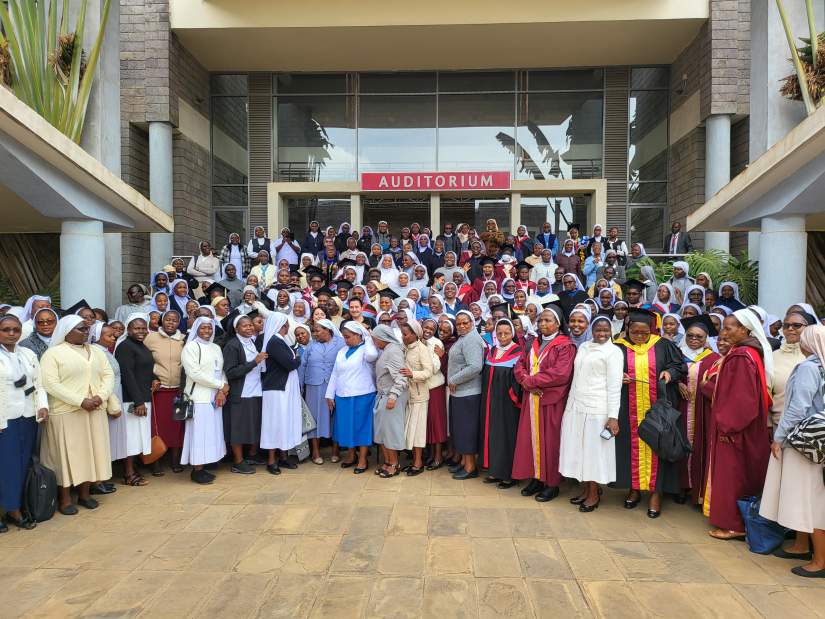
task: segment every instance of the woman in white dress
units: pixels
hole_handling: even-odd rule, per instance
[[[116,343],[113,326],[98,321],[91,331],[91,343],[97,346],[105,355],[112,369],[114,376],[114,392],[108,397],[106,409],[108,420],[111,456],[112,461],[126,458],[126,432],[125,425],[126,421],[121,410],[122,396],[121,375],[119,363],[108,350]],[[107,481],[102,481],[97,484],[92,484],[90,490],[91,494],[108,494],[116,491],[114,484]]]
[[[262,382],[262,414],[260,448],[269,450],[267,468],[271,474],[280,474],[280,468],[296,469],[298,465],[287,460],[287,452],[302,442],[302,407],[298,369],[300,365],[300,358],[284,339],[290,327],[287,315],[275,311],[266,319],[263,337],[263,350],[267,353],[266,368]],[[280,461],[275,461],[275,449],[280,450]]]
[[[562,422],[559,472],[563,475],[586,483],[580,495],[569,500],[578,505],[581,512],[590,512],[598,508],[601,492],[599,485],[616,481],[615,443],[611,440],[619,431],[618,419],[622,384],[623,360],[621,350],[611,342],[612,328],[610,319],[605,316],[599,316],[592,322],[592,340],[585,342],[579,347],[574,366],[574,375]]]
[[[190,331],[180,359],[186,374],[185,392],[194,403],[194,413],[192,418],[186,420],[185,434],[181,457],[181,465],[192,464],[193,468],[191,475],[192,481],[199,484],[212,484],[216,475],[204,470],[203,465],[217,462],[226,454],[226,447],[224,439],[222,407],[225,403],[229,388],[223,369],[223,355],[220,347],[213,343],[215,332],[215,320],[202,316],[197,318]]]

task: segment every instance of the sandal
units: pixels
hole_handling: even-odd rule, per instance
[[[406,475],[412,477],[412,476],[416,476],[420,474],[425,470],[425,466],[417,467],[411,466],[406,468]]]
[[[393,473],[386,469],[380,469],[378,476],[382,478],[390,478],[399,475],[400,472],[399,465],[388,465],[393,469]]]
[[[76,506],[71,503],[63,507],[59,507],[58,510],[62,515],[71,516],[78,514],[78,510]]]
[[[124,485],[138,487],[146,486],[149,482],[140,475],[136,473],[130,476],[124,476],[123,481]]]
[[[738,532],[731,530],[714,529],[707,532],[710,536],[716,539],[723,540],[736,540],[745,539],[746,535],[744,532]]]
[[[444,460],[440,460],[442,461],[433,461],[429,463],[426,467],[426,469],[431,471],[434,470],[440,469],[444,464]]]

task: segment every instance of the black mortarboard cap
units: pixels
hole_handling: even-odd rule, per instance
[[[581,225],[578,223],[573,222],[575,223],[570,223],[567,228],[568,232],[574,229],[580,232],[581,230]]]
[[[337,264],[339,268],[343,268],[353,266],[353,267],[357,265],[357,264],[354,260],[347,258],[338,261]]]
[[[399,295],[390,288],[387,288],[379,291],[379,297],[386,297],[392,300],[398,299]]]
[[[651,310],[643,308],[633,308],[629,310],[628,319],[628,323],[635,322],[646,322],[653,328],[655,327],[657,320],[657,316],[655,312]]]
[[[490,264],[494,266],[496,264],[496,260],[490,257],[486,256],[480,260],[480,265]]]
[[[203,291],[205,296],[209,297],[213,292],[218,291],[221,293],[221,296],[226,296],[226,289],[218,283],[216,282],[210,285]]]
[[[353,289],[353,284],[346,280],[339,280],[335,282],[336,288],[336,293],[338,289],[350,290],[352,287]]]
[[[66,309],[62,311],[62,315],[66,316],[76,314],[77,311],[84,308],[92,309],[91,307],[85,299],[81,299],[73,305]]]
[[[314,292],[314,294],[317,298],[318,295],[327,295],[331,297],[335,296],[335,294],[329,287],[325,286],[323,286]]]
[[[510,307],[508,303],[499,303],[489,306],[489,308],[491,313],[495,311],[502,311],[508,318],[510,315]]]
[[[646,290],[646,284],[636,279],[631,278],[625,281],[623,285],[626,289],[636,289],[642,291]]]
[[[517,270],[524,268],[531,269],[534,267],[530,263],[523,260],[519,262],[518,262],[516,266]]]
[[[718,332],[709,315],[705,314],[701,314],[696,316],[681,319],[682,326],[686,330],[692,326],[699,326],[705,330],[710,337],[717,337]]]

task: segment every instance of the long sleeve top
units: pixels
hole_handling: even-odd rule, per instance
[[[325,384],[330,378],[339,350],[345,345],[342,337],[335,336],[328,342],[322,343],[316,340],[311,341],[301,357],[301,365],[299,369],[299,378],[302,385],[310,385],[317,386]]]
[[[816,413],[825,409],[825,402],[823,402],[823,382],[820,363],[817,357],[811,356],[806,359],[793,370],[785,386],[785,401],[783,411],[774,435],[774,440],[781,444],[786,440],[788,434],[803,420]]]
[[[326,394],[326,399],[333,399],[337,397],[353,397],[376,392],[374,365],[379,356],[379,352],[372,342],[370,338],[347,357],[348,347],[343,347],[338,351],[327,389]]]
[[[482,383],[481,378],[481,372],[483,368],[485,349],[486,345],[479,334],[474,330],[459,338],[449,351],[447,383],[456,385],[455,397],[461,397],[481,394]]]
[[[200,255],[192,257],[187,267],[187,273],[193,276],[199,281],[206,279],[210,279],[220,278],[214,274],[219,272],[220,266],[220,262],[219,258],[211,255],[206,256]]]
[[[409,402],[413,403],[420,402],[425,402],[429,400],[429,381],[436,373],[440,376],[440,366],[439,359],[431,348],[425,342],[417,341],[407,347],[405,355],[406,365],[412,372],[412,377],[408,378],[409,392]]]
[[[621,349],[609,341],[601,345],[592,340],[581,345],[575,357],[573,378],[566,407],[571,410],[584,410],[593,415],[603,414],[607,418],[618,418],[621,399],[623,370],[623,357]]]
[[[112,369],[103,352],[97,347],[89,345],[75,345],[64,342],[46,351],[41,360],[41,374],[43,386],[49,397],[49,408],[51,416],[76,412],[81,409],[81,404],[85,398],[99,396],[103,402],[100,408],[106,411],[108,401],[114,389],[114,375]]]
[[[48,408],[48,399],[47,394],[42,385],[40,366],[36,356],[31,350],[17,345],[13,351],[9,351],[4,347],[0,347],[0,430],[5,429],[9,421],[21,417],[34,417],[39,408]],[[13,384],[25,375],[25,386],[17,387]],[[27,396],[26,391],[30,389],[34,389]]]
[[[774,370],[772,388],[772,405],[770,411],[771,426],[776,427],[784,409],[786,385],[793,370],[796,366],[805,360],[805,355],[801,352],[799,344],[790,344],[784,341],[778,350],[773,351]]]
[[[399,373],[400,369],[406,366],[403,346],[391,341],[382,351],[375,364],[376,382],[376,388],[379,394],[386,395],[390,398],[397,400],[408,387],[408,379]]]
[[[301,361],[300,357],[291,349],[283,339],[275,335],[269,341],[266,347],[266,351],[268,355],[266,362],[266,370],[262,378],[262,382],[263,390],[267,390],[284,391],[290,372],[297,370],[299,368]]]
[[[597,263],[594,256],[589,256],[585,259],[583,273],[586,279],[585,286],[589,288],[595,284],[597,277],[597,270],[604,265],[604,260],[602,256]]]
[[[193,340],[185,345],[181,357],[181,362],[186,374],[186,380],[185,391],[194,403],[212,403],[216,393],[226,382],[226,378],[223,372],[223,354],[221,348],[216,344]]]
[[[153,372],[154,366],[154,361],[151,351],[141,343],[128,337],[115,349],[115,356],[120,368],[124,402],[131,402],[136,405],[150,403],[152,398],[151,385],[156,378]]]
[[[185,342],[182,337],[170,337],[161,331],[149,333],[144,341],[144,345],[152,354],[154,362],[153,372],[162,385],[168,387],[176,387],[180,386],[181,368],[181,356]]]

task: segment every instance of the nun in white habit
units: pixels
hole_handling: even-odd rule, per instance
[[[280,313],[273,313],[266,319],[263,336],[263,350],[267,353],[266,366],[262,384],[263,392],[260,448],[269,450],[267,470],[273,474],[278,474],[280,467],[294,469],[297,465],[287,460],[287,451],[302,443],[302,403],[298,371],[300,360],[296,353],[288,344],[285,337],[290,328],[287,316]],[[275,449],[281,452],[280,462],[275,460]]]
[[[186,420],[184,441],[181,456],[181,465],[190,464],[194,466],[190,477],[195,483],[209,484],[214,481],[215,475],[203,469],[203,465],[217,462],[226,454],[226,447],[224,437],[222,408],[225,403],[229,388],[223,369],[223,355],[219,346],[213,343],[216,328],[214,319],[206,317],[198,317],[191,328],[181,355],[181,362],[186,374],[185,392],[194,403],[194,413],[192,418]]]

